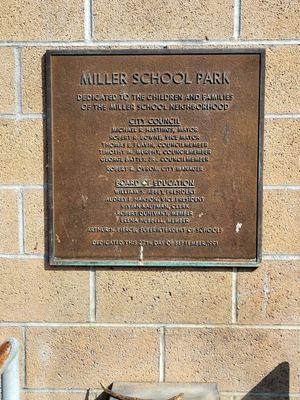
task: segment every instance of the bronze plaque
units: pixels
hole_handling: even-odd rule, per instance
[[[49,160],[49,200],[50,264],[55,265],[192,266],[255,266],[261,259],[261,184],[264,71],[264,51],[259,49],[215,50],[190,50],[60,51],[48,51],[47,56],[47,113]]]

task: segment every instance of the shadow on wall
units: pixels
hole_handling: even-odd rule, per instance
[[[273,400],[285,400],[289,399],[289,378],[290,370],[288,362],[283,362],[275,368],[253,388],[252,388],[250,392],[245,395],[241,400],[266,400],[264,399]]]
[[[109,395],[103,392],[103,393],[100,394],[94,399],[93,398],[91,399],[86,398],[85,400],[105,400],[109,400]],[[108,387],[111,389],[112,384]]]

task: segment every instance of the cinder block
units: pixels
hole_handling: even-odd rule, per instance
[[[93,400],[97,397],[91,394],[88,398],[86,392],[53,392],[35,391],[33,392],[23,392],[21,396],[21,400]]]
[[[203,0],[184,1],[178,0],[153,0],[148,2],[144,2],[140,0],[125,0],[121,2],[117,0],[94,0],[93,6],[94,24],[94,37],[99,40],[112,40],[117,39],[128,40],[132,39],[139,40],[212,39],[220,39],[231,38],[233,34],[233,0],[212,0],[208,2]]]
[[[9,48],[1,48],[0,51],[0,113],[14,113],[16,106],[16,100],[15,93],[16,95],[15,70],[15,63],[13,49]]]
[[[18,120],[0,119],[0,140],[2,148],[6,150],[0,153],[0,162],[1,166],[0,173],[0,182],[7,184],[38,184],[43,183],[44,176],[43,133],[43,120]]]
[[[292,253],[300,253],[300,247],[299,241],[300,233],[300,210],[299,206],[300,198],[300,190],[265,190],[264,193],[263,220],[263,233],[262,237],[263,241],[263,253],[281,253],[285,254]]]
[[[60,328],[29,328],[27,336],[27,381],[29,387],[77,388],[98,387],[102,381],[106,386],[116,380],[133,381],[158,381],[159,338],[157,329],[110,327],[64,327]]]
[[[265,124],[264,157],[264,183],[267,184],[280,185],[284,184],[291,185],[300,185],[300,160],[299,156],[300,144],[300,120],[294,119],[267,119]]]
[[[22,104],[23,112],[31,113],[34,112],[39,113],[43,112],[43,104],[45,93],[43,89],[43,75],[45,71],[44,65],[44,61],[43,57],[46,51],[46,48],[34,47],[22,48],[22,72],[23,76],[22,87]]]
[[[184,328],[180,329],[166,329],[166,382],[217,382],[220,391],[249,391],[260,383],[261,393],[270,392],[279,393],[290,385],[291,392],[297,391],[298,383],[298,367],[300,362],[299,341],[299,331],[282,329],[219,328]]]
[[[18,190],[9,190],[1,189],[0,192],[0,252],[5,253],[19,253],[19,243],[18,210]]]
[[[22,3],[18,0],[11,0],[5,3],[5,11],[0,14],[0,40],[28,41],[33,40],[41,41],[62,40],[78,40],[84,38],[84,0],[70,0],[63,2],[57,0],[45,1],[42,0],[28,1]]]
[[[298,0],[291,0],[287,1],[273,0],[268,1],[260,0],[243,0],[241,10],[242,38],[247,39],[294,39],[299,38],[300,26],[299,13],[300,15],[300,6]]]
[[[299,287],[300,269],[300,261],[266,261],[254,270],[248,270],[238,271],[237,287],[238,299],[238,322],[245,324],[296,324],[300,322]]]
[[[280,46],[268,48],[266,60],[266,88],[265,92],[266,100],[266,112],[271,113],[300,113],[300,107],[299,84],[300,76],[299,60],[300,58],[300,46]]]
[[[97,320],[105,322],[144,322],[187,323],[225,323],[231,321],[231,275],[227,270],[208,270],[141,270],[127,270],[97,271]]]
[[[45,192],[41,189],[31,190],[27,189],[29,190],[24,190],[24,214],[25,236],[25,253],[36,253],[43,254],[45,249],[44,239],[45,233],[45,219],[46,219],[44,203],[44,198]]]
[[[0,321],[46,321],[53,322],[57,321],[66,322],[82,322],[87,321],[89,313],[89,277],[87,271],[81,270],[69,270],[47,269],[46,270],[44,260],[32,259],[8,259],[0,258]]]

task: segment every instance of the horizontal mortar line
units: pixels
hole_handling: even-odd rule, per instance
[[[264,184],[263,189],[268,190],[300,190],[300,185],[265,185]]]
[[[45,115],[42,113],[19,113],[5,114],[1,114],[0,112],[0,119],[12,119],[21,120],[36,119],[40,119],[45,118]]]
[[[263,260],[287,260],[285,261],[292,260],[300,260],[300,254],[272,254],[264,253],[262,256]]]
[[[78,327],[87,328],[140,328],[148,328],[157,329],[161,328],[172,329],[202,329],[206,328],[213,329],[221,328],[226,329],[258,329],[281,330],[300,330],[300,325],[276,324],[262,324],[258,325],[244,324],[212,324],[182,323],[184,324],[176,323],[111,323],[89,322],[18,322],[14,322],[0,322],[0,327],[21,327],[44,328],[74,328]]]
[[[243,45],[294,45],[300,44],[300,39],[261,39],[245,40],[241,39],[237,40],[233,39],[221,39],[217,40],[195,39],[159,40],[115,40],[104,39],[102,40],[92,40],[88,42],[84,39],[81,40],[73,41],[54,40],[50,41],[38,41],[34,40],[30,41],[0,41],[0,47],[12,47],[49,46],[59,46],[70,47],[74,46],[93,47],[102,46],[106,47],[115,45],[128,46],[133,46],[137,45],[142,46],[146,46],[153,45],[157,46],[176,45],[192,45],[190,46],[205,45],[209,46],[218,45],[232,45],[236,46]]]
[[[43,184],[21,184],[23,185],[15,184],[0,184],[0,190],[3,189],[12,189],[17,190],[24,189],[22,190],[31,189],[44,189],[45,187],[45,185]]]
[[[268,119],[300,119],[300,113],[288,112],[286,113],[266,113],[265,116]]]
[[[46,255],[40,254],[18,254],[4,253],[0,253],[0,258],[15,259],[45,259],[46,257]]]

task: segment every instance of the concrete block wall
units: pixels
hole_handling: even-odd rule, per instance
[[[218,382],[223,400],[239,400],[300,398],[300,339],[299,324],[300,210],[299,146],[300,108],[299,84],[300,72],[300,4],[297,0],[97,0],[10,0],[2,4],[0,15],[0,328],[0,341],[12,334],[21,342],[21,383],[23,400],[84,400],[87,387],[97,389],[101,380],[107,384],[114,381]],[[49,268],[46,262],[44,197],[45,141],[43,100],[42,57],[47,49],[70,48],[160,48],[165,47],[215,47],[262,47],[267,49],[266,83],[266,116],[264,162],[263,264],[255,270],[219,269],[186,269],[162,270]]]

